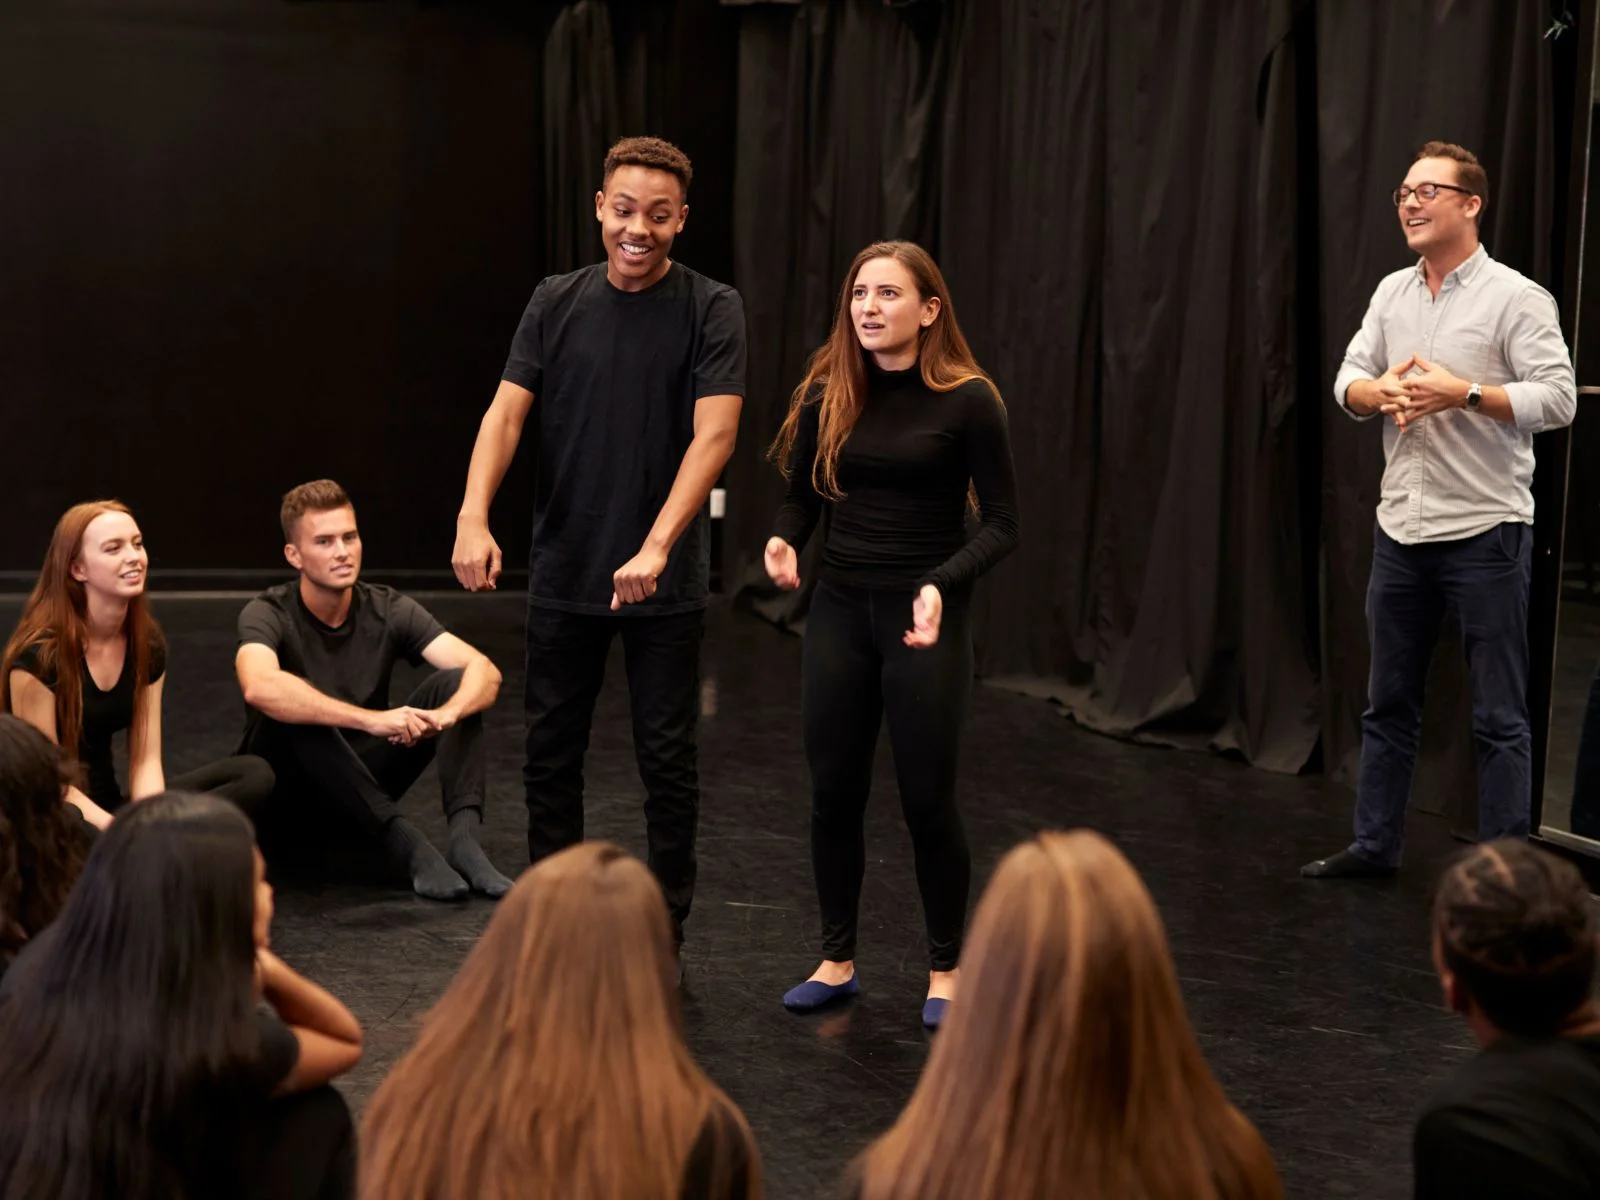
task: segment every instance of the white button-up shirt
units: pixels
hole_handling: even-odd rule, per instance
[[[1576,408],[1575,375],[1552,295],[1518,272],[1492,259],[1481,246],[1445,278],[1436,298],[1427,286],[1425,262],[1390,274],[1377,286],[1361,327],[1349,345],[1334,385],[1335,400],[1346,413],[1345,396],[1352,381],[1375,378],[1415,354],[1467,381],[1504,387],[1516,420],[1510,424],[1458,407],[1419,418],[1403,432],[1384,417],[1385,468],[1378,511],[1379,526],[1396,542],[1409,544],[1467,538],[1509,521],[1532,523],[1533,433],[1570,424]]]

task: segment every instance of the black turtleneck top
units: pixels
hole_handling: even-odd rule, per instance
[[[814,489],[812,473],[817,451],[820,403],[805,404],[790,467],[787,497],[776,518],[773,532],[799,550],[805,545],[827,503],[831,512],[822,555],[821,578],[834,584],[877,590],[915,590],[931,582],[946,597],[967,587],[1017,545],[1019,533],[1014,472],[1005,411],[991,385],[978,378],[947,392],[933,392],[922,380],[919,366],[890,373],[867,360],[867,396],[860,418],[841,449],[837,479],[844,498],[829,502]],[[976,491],[980,509],[978,529],[968,537],[968,481]]]

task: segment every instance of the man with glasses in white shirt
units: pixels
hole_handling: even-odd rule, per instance
[[[1474,737],[1478,755],[1479,833],[1483,840],[1528,834],[1531,796],[1531,738],[1526,695],[1528,664],[1526,620],[1531,573],[1533,433],[1569,425],[1576,407],[1575,377],[1552,295],[1519,273],[1489,257],[1479,241],[1479,222],[1487,197],[1487,175],[1470,150],[1436,140],[1423,146],[1394,197],[1403,236],[1420,261],[1381,280],[1335,380],[1334,399],[1356,420],[1383,416],[1385,459],[1367,603],[1371,666],[1354,825],[1356,838],[1346,850],[1303,866],[1302,875],[1319,878],[1393,875],[1398,866],[1421,725],[1425,678],[1443,616],[1451,610],[1459,620],[1472,683]]]

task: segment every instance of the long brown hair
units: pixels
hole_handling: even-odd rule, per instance
[[[98,500],[72,506],[57,522],[39,578],[0,659],[0,712],[13,712],[9,675],[20,653],[38,643],[42,668],[53,673],[57,741],[67,755],[76,756],[82,729],[82,675],[87,633],[85,585],[73,578],[71,569],[82,550],[84,534],[92,520],[111,512],[133,516],[128,508],[117,500]],[[123,630],[134,672],[134,715],[130,733],[141,729],[153,647],[161,644],[162,634],[143,593],[129,601]]]
[[[1278,1200],[1283,1192],[1268,1149],[1256,1130],[1228,1101],[1203,1060],[1187,1018],[1160,918],[1136,871],[1108,841],[1093,832],[1046,833],[1012,850],[1001,863],[979,904],[963,964],[962,983],[912,1099],[894,1126],[859,1159],[862,1200],[1025,1200],[1070,1194],[1078,1200]]]
[[[811,355],[805,375],[792,396],[789,411],[768,454],[787,475],[795,465],[791,461],[804,406],[814,403],[820,404],[817,454],[810,468],[817,492],[834,501],[843,497],[836,478],[839,454],[860,416],[865,400],[867,379],[865,357],[851,318],[852,296],[857,275],[868,261],[890,257],[908,268],[923,302],[937,297],[941,307],[933,322],[919,331],[919,363],[922,380],[933,391],[946,392],[974,379],[984,379],[1000,402],[998,390],[977,363],[957,321],[947,285],[933,258],[921,247],[908,241],[885,241],[871,244],[855,256],[840,292],[837,311],[829,338]]]
[[[374,1200],[568,1200],[677,1200],[690,1154],[705,1127],[743,1139],[747,1195],[759,1200],[760,1184],[753,1143],[740,1112],[694,1063],[681,1037],[670,927],[661,889],[643,864],[609,843],[584,843],[551,856],[524,873],[504,899],[443,997],[425,1019],[415,1046],[401,1059],[367,1106],[360,1141],[360,1196]],[[728,1179],[734,1148],[712,1133],[711,1171]]]

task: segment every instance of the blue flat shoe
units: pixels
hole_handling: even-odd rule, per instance
[[[949,1002],[948,998],[938,997],[927,998],[922,1010],[922,1020],[924,1027],[930,1030],[937,1030],[945,1017]]]
[[[834,1002],[856,996],[860,989],[856,978],[853,974],[850,979],[839,985],[829,985],[817,980],[809,980],[784,993],[783,1005],[792,1012],[809,1012]]]

